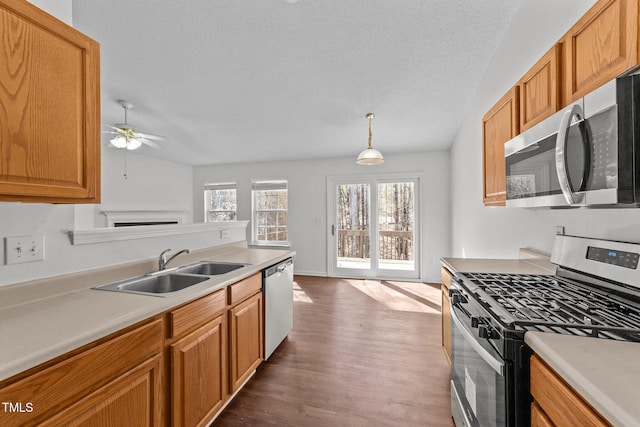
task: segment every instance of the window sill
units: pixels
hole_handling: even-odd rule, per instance
[[[259,243],[253,242],[249,244],[250,247],[264,249],[291,249],[291,246],[289,242],[284,243],[280,244],[268,243]]]

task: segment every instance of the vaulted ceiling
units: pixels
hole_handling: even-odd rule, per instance
[[[373,146],[385,154],[448,149],[487,66],[518,4],[515,0],[200,0],[178,1],[142,0],[73,0],[73,26],[101,43],[102,120],[104,124],[123,123],[124,113],[117,101],[123,99],[134,104],[127,118],[139,131],[166,136],[162,151],[141,147],[141,154],[193,165],[356,156],[367,145],[367,112],[373,112]]]

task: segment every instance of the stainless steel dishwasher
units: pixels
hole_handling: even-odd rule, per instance
[[[267,360],[277,347],[287,336],[293,326],[293,259],[290,258],[264,270],[263,277],[263,287],[265,310],[265,354],[264,359]]]

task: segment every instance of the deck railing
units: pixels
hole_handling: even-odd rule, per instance
[[[413,248],[414,244],[412,231],[379,231],[379,258],[386,260],[413,260]],[[369,231],[338,229],[338,258],[356,258],[365,259],[370,258],[370,246]]]

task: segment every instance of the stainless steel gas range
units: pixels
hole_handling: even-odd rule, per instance
[[[452,353],[451,386],[452,412],[456,426],[530,426],[529,359],[532,352],[524,342],[524,336],[527,331],[540,331],[608,339],[640,342],[640,244],[636,244],[571,236],[557,236],[551,259],[558,267],[555,275],[499,274],[483,273],[458,273],[452,282],[450,292],[452,327]]]

